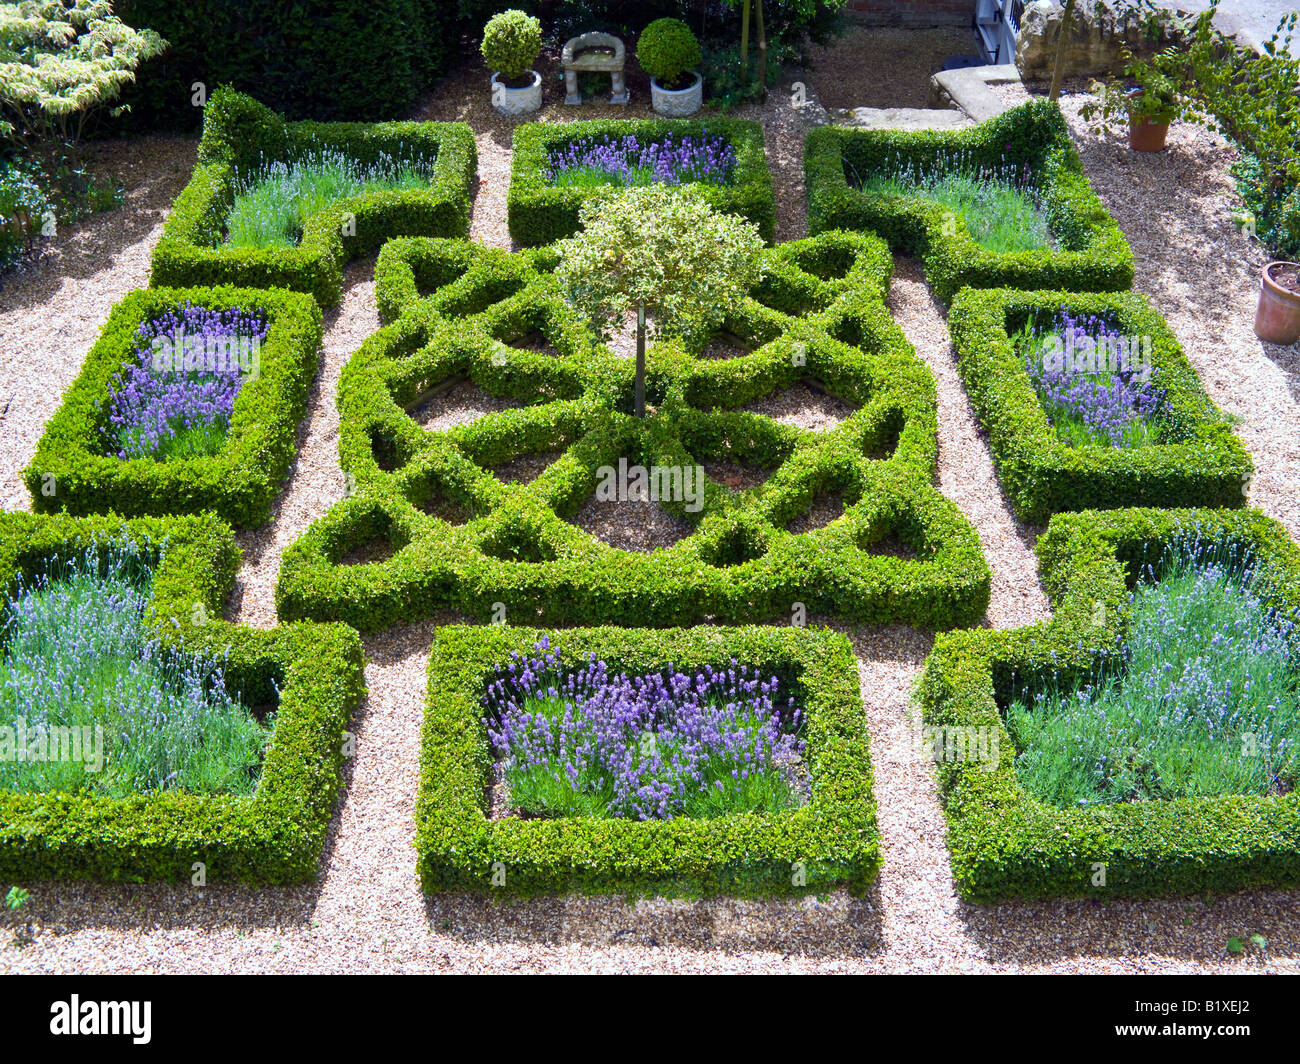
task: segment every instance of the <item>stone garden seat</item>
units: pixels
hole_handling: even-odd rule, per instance
[[[621,39],[608,33],[592,31],[568,40],[562,48],[561,65],[565,73],[565,104],[577,105],[582,103],[582,95],[579,88],[578,75],[585,72],[609,73],[611,77],[611,104],[624,105],[628,103],[629,97],[624,78],[625,48]]]

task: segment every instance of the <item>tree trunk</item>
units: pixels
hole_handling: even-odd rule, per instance
[[[740,51],[740,74],[742,83],[747,76],[748,66],[749,39],[750,7],[751,0],[743,0]]]
[[[757,77],[760,101],[765,99],[767,90],[766,84],[767,68],[767,42],[765,31],[763,0],[756,0],[756,20],[758,59]]]
[[[1048,99],[1055,103],[1059,97],[1064,67],[1064,59],[1068,34],[1071,27],[1073,11],[1077,0],[1065,0],[1054,62],[1053,73]]]
[[[638,306],[637,319],[637,339],[635,381],[635,403],[634,410],[636,418],[643,418],[645,414],[645,376],[646,372],[645,357],[645,309],[643,304]]]

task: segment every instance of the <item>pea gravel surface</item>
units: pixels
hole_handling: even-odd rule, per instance
[[[868,896],[762,902],[567,897],[511,903],[457,895],[423,896],[414,875],[413,820],[427,651],[436,626],[462,619],[449,614],[366,637],[368,696],[353,724],[357,742],[317,883],[294,889],[29,883],[32,942],[19,947],[0,930],[0,972],[1136,972],[1300,971],[1300,893],[1267,891],[1158,901],[1095,900],[971,907],[954,895],[932,767],[917,754],[909,695],[933,637],[906,628],[850,629],[871,736],[885,866]],[[1138,259],[1138,284],[1167,316],[1218,402],[1241,418],[1240,429],[1259,466],[1250,499],[1300,533],[1300,457],[1294,444],[1300,388],[1296,349],[1261,346],[1249,328],[1263,254],[1230,226],[1229,148],[1207,135],[1176,128],[1167,154],[1147,160],[1081,130],[1073,92],[1064,101],[1092,181],[1129,236]],[[147,279],[147,260],[163,212],[186,178],[194,143],[150,140],[109,145],[128,174],[129,206],[58,239],[55,254],[0,290],[0,332],[6,356],[0,378],[10,405],[0,423],[6,507],[27,507],[17,475],[114,300]],[[939,485],[975,525],[996,578],[986,624],[1015,627],[1047,616],[1031,553],[1037,530],[1017,525],[996,482],[986,442],[960,384],[942,313],[915,263],[898,260],[890,309],[936,377],[939,401]],[[228,614],[253,625],[274,624],[273,591],[280,552],[349,488],[337,465],[336,381],[344,361],[378,325],[369,262],[350,267],[344,303],[326,321],[323,366],[298,443],[300,452],[270,526],[239,535],[246,556]],[[471,238],[509,248],[505,217],[510,125],[487,106],[487,78],[469,67],[432,96],[421,116],[469,120],[478,138],[481,162]],[[778,189],[779,239],[805,234],[799,154],[802,130],[820,117],[816,70],[791,73],[811,90],[812,103],[796,109],[780,89],[746,113],[762,120]],[[632,549],[650,549],[679,532],[636,511],[645,503],[629,503],[627,520],[580,512],[575,521]],[[773,400],[771,414],[808,428],[827,429],[838,413],[812,392]],[[487,412],[484,396],[445,394],[436,415],[439,428]],[[576,111],[558,106],[558,87],[548,78],[545,120],[597,117],[615,111],[602,103]],[[802,520],[816,528],[842,513],[842,501],[827,497]],[[1268,948],[1230,957],[1227,941],[1264,934]],[[837,90],[851,92],[844,78],[873,78],[856,62],[835,67]],[[629,113],[646,113],[643,88]]]

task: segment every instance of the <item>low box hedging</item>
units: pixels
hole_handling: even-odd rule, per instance
[[[72,879],[189,882],[200,862],[209,882],[236,881],[252,884],[285,884],[314,880],[341,782],[344,735],[352,709],[364,692],[362,648],[356,633],[341,625],[295,624],[260,631],[219,620],[240,559],[230,528],[213,515],[131,519],[9,513],[0,515],[0,587],[11,594],[20,575],[30,582],[46,558],[70,558],[93,546],[130,541],[159,549],[146,621],[164,641],[222,658],[227,685],[255,709],[273,708],[276,715],[257,790],[250,796],[156,792],[121,798],[0,791],[0,879],[13,882]]]
[[[241,93],[222,88],[213,94],[205,110],[204,131],[194,175],[175,203],[152,258],[152,285],[239,285],[251,287],[281,287],[311,293],[323,307],[337,303],[341,295],[343,265],[351,259],[374,253],[391,237],[407,235],[463,237],[468,234],[469,197],[478,159],[472,133],[465,123],[389,122],[376,124],[291,122]],[[223,247],[225,221],[233,204],[235,181],[241,170],[307,150],[337,150],[362,163],[373,162],[382,154],[397,160],[433,161],[432,179],[425,189],[369,192],[339,201],[306,219],[300,243],[290,248]]]
[[[282,290],[220,287],[183,289],[158,288],[134,291],[116,305],[81,371],[48,424],[24,477],[37,511],[82,514],[113,512],[127,516],[214,512],[239,527],[263,524],[295,453],[295,436],[319,362],[321,311],[308,295]],[[134,360],[140,325],[188,303],[214,309],[240,308],[264,313],[270,326],[258,353],[256,376],[245,380],[237,394],[224,447],[215,456],[161,460],[150,458],[121,458],[106,453],[104,434],[110,388],[115,378]]]
[[[973,528],[931,484],[936,458],[934,381],[889,316],[882,299],[892,262],[881,241],[858,234],[827,234],[770,250],[768,276],[722,326],[753,351],[731,360],[706,359],[678,342],[656,342],[649,350],[647,380],[652,414],[643,423],[632,417],[633,365],[592,340],[538,261],[445,241],[406,241],[388,250],[377,286],[420,296],[412,309],[365,342],[340,379],[340,461],[358,490],[319,519],[284,555],[276,597],[281,617],[343,620],[366,631],[452,607],[481,618],[564,624],[618,623],[653,626],[788,619],[800,609],[859,621],[941,627],[976,622],[987,607],[990,575]],[[694,510],[681,498],[662,507],[694,528],[675,544],[649,553],[616,549],[573,524],[571,519],[621,458],[649,467],[686,469],[707,462],[738,461],[773,473],[755,492],[736,492],[709,478]],[[826,390],[854,411],[829,433],[806,431],[740,407],[799,383]],[[439,390],[466,379],[496,399],[520,404],[443,432],[424,431],[409,412]],[[520,456],[562,451],[531,484],[506,484],[490,471]],[[786,528],[824,495],[844,498],[844,517],[797,535]],[[907,558],[879,549],[891,535],[913,553]],[[541,351],[517,346],[530,335],[543,341]]]
[[[962,286],[1087,291],[1123,291],[1131,286],[1134,274],[1132,252],[1123,234],[1089,184],[1059,108],[1043,100],[1008,111],[967,131],[870,130],[830,125],[811,130],[804,145],[810,232],[838,229],[874,231],[887,240],[892,249],[919,258],[937,297],[948,303]],[[850,183],[896,165],[930,171],[937,157],[962,155],[973,167],[1014,168],[1033,176],[1057,249],[995,254],[977,243],[955,213],[922,196],[868,195]]]
[[[847,638],[827,630],[699,627],[687,630],[579,629],[550,633],[551,647],[567,665],[594,653],[614,671],[649,672],[670,666],[686,671],[737,660],[784,679],[804,712],[803,736],[811,783],[809,803],[776,814],[738,814],[709,819],[634,820],[610,818],[490,819],[485,799],[492,757],[483,719],[482,698],[495,666],[507,662],[510,651],[529,654],[544,632],[529,628],[453,625],[437,629],[430,660],[416,814],[419,876],[426,892],[457,890],[516,896],[573,892],[696,897],[723,894],[743,897],[824,893],[841,886],[862,895],[873,881],[880,864],[868,732],[858,689],[857,664]]]
[[[724,185],[694,183],[715,209],[741,215],[756,225],[768,243],[775,239],[775,201],[771,176],[766,161],[762,128],[756,121],[721,118],[702,120],[663,119],[647,120],[603,120],[557,123],[523,123],[514,130],[511,181],[508,196],[508,224],[512,238],[523,247],[545,245],[574,234],[579,228],[579,209],[589,198],[609,192],[609,187],[558,187],[547,178],[551,154],[585,140],[635,136],[641,144],[685,137],[699,138],[706,135],[724,138],[734,149],[738,160],[732,180]]]
[[[1144,297],[1132,293],[1096,294],[966,289],[953,301],[948,322],[962,378],[985,430],[1002,484],[1017,514],[1026,521],[1043,523],[1054,512],[1142,505],[1235,507],[1243,505],[1253,463],[1225,417],[1213,404],[1168,325]],[[1063,309],[1076,317],[1098,316],[1110,321],[1133,343],[1150,349],[1152,382],[1166,393],[1161,409],[1152,420],[1162,442],[1143,447],[1071,446],[1059,437],[1045,413],[1013,338],[1031,320],[1049,324]]]
[[[1289,621],[1300,620],[1300,551],[1278,523],[1253,510],[1127,509],[1057,515],[1037,544],[1040,569],[1053,609],[1052,621],[1014,630],[949,632],[938,636],[917,689],[925,723],[930,726],[989,730],[997,736],[993,750],[1009,752],[989,762],[972,759],[938,762],[954,875],[960,894],[969,901],[985,904],[1011,898],[1132,895],[1153,896],[1300,884],[1300,795],[1200,797],[1098,805],[1077,809],[1056,808],[1028,796],[1017,779],[1012,739],[1004,726],[1003,709],[1026,685],[1055,680],[1063,685],[1086,676],[1125,633],[1128,590],[1144,566],[1158,563],[1168,546],[1193,541],[1228,544],[1250,551],[1265,577],[1269,602]]]

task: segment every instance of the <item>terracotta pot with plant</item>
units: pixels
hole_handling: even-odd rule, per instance
[[[1268,342],[1285,345],[1300,342],[1300,262],[1277,261],[1270,264],[1263,270],[1260,295],[1254,327],[1258,337]]]
[[[1081,108],[1081,116],[1092,123],[1096,132],[1109,132],[1127,124],[1130,149],[1141,152],[1157,152],[1165,150],[1168,130],[1175,119],[1195,117],[1195,108],[1191,91],[1194,83],[1191,60],[1185,49],[1174,44],[1145,61],[1130,57],[1124,71],[1127,79],[1135,84],[1127,87],[1115,82],[1093,82],[1093,98]]]
[[[640,65],[651,77],[652,106],[657,113],[669,116],[685,116],[698,111],[702,105],[702,77],[695,68],[701,63],[702,54],[698,42],[689,27],[678,19],[662,18],[649,23],[638,39],[637,56]]]
[[[542,101],[542,84],[540,74],[531,68],[541,48],[541,25],[538,19],[519,10],[509,10],[493,16],[486,24],[481,49],[484,60],[492,72],[492,104],[499,112],[509,115],[529,113],[540,109]]]

